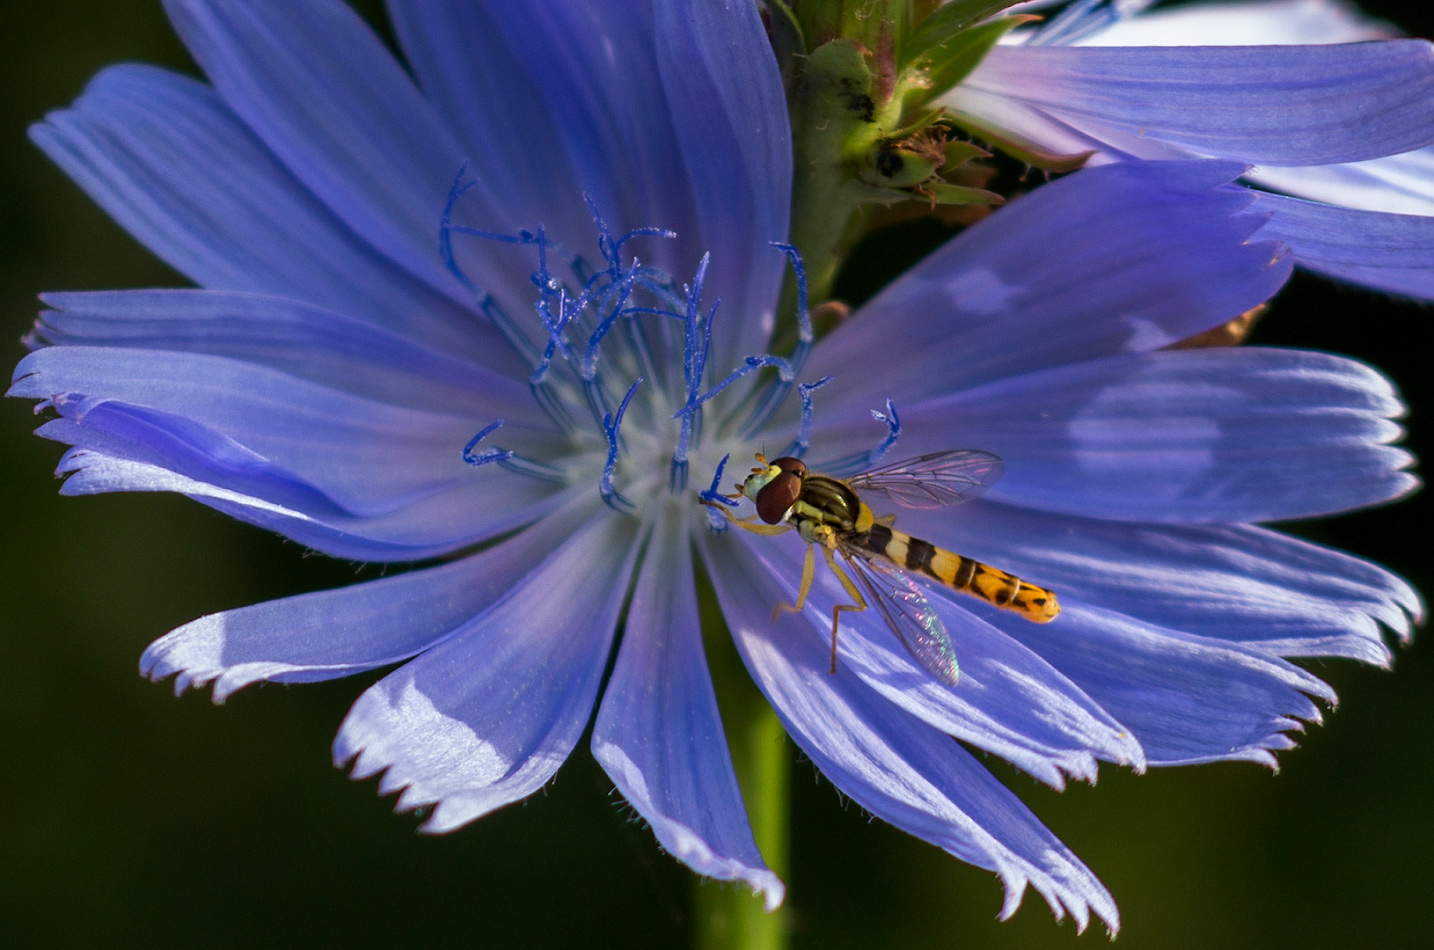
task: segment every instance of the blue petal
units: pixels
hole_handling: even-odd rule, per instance
[[[1382,42],[1315,46],[1108,48],[1002,47],[993,51],[962,85],[1056,119],[1105,142],[1115,152],[1147,158],[1148,141],[1172,145],[1193,154],[1273,165],[1302,165],[1352,162],[1405,152],[1434,143],[1434,52],[1425,40],[1394,40]],[[976,116],[1001,128],[1001,115]],[[963,108],[959,86],[951,101],[958,110]]]
[[[500,34],[498,24],[481,4],[456,0],[432,0],[419,4],[391,1],[386,6],[404,54],[427,99],[461,139],[470,160],[470,171],[495,219],[481,222],[484,227],[532,228],[541,223],[549,234],[575,248],[587,246],[593,237],[591,215],[581,197],[589,187],[583,168],[575,167],[562,143],[565,131],[557,122],[530,70],[543,66],[521,62]],[[552,37],[555,48],[564,45],[562,39]]]
[[[698,873],[723,880],[741,880],[763,895],[769,912],[782,903],[785,885],[765,866],[752,835],[728,749],[703,648],[686,522],[691,512],[667,506],[657,522],[630,607],[617,663],[605,692],[593,733],[593,752],[629,803],[649,822],[663,847]]]
[[[460,283],[445,270],[437,252],[439,224],[449,190],[465,158],[462,147],[382,43],[355,12],[336,0],[308,0],[302,4],[269,0],[240,4],[194,0],[166,0],[165,7],[177,32],[227,104],[296,177],[364,239],[434,287],[459,300],[468,299]]]
[[[1263,219],[1241,213],[1251,200],[1247,192],[1220,186],[1242,172],[1242,167],[1213,161],[1115,165],[1084,171],[1038,189],[958,236],[896,281],[817,347],[809,371],[813,377],[834,373],[837,380],[818,395],[823,416],[864,413],[892,398],[901,406],[978,384],[1046,367],[1158,348],[1225,322],[1271,297],[1287,280],[1291,266],[1274,242],[1245,243]]]
[[[461,449],[471,435],[472,421],[376,403],[249,364],[216,357],[91,347],[52,347],[30,354],[20,365],[10,395],[46,399],[62,416],[40,427],[39,435],[76,446],[61,460],[60,473],[73,473],[61,491],[71,494],[129,490],[182,492],[252,523],[268,527],[326,552],[369,560],[413,559],[445,553],[528,521],[552,505],[554,486],[510,473],[475,470],[461,461]],[[81,385],[95,387],[98,395],[76,390]],[[525,433],[516,428],[512,435],[519,445]]]
[[[265,292],[306,300],[516,374],[516,363],[506,345],[475,311],[417,279],[363,241],[285,170],[210,88],[186,78],[144,66],[122,65],[100,72],[70,110],[55,112],[30,130],[36,143],[122,225],[166,261],[198,283],[211,288]]]
[[[1308,351],[1245,347],[1169,351],[1121,356],[1027,374],[902,409],[901,451],[912,455],[955,448],[977,448],[997,454],[1006,462],[1004,477],[987,493],[991,499],[1046,511],[1123,521],[1240,523],[1315,516],[1390,500],[1410,492],[1419,482],[1405,469],[1414,461],[1406,451],[1387,444],[1403,434],[1393,419],[1405,411],[1388,380],[1361,363]],[[850,424],[831,441],[849,443],[872,427]]]
[[[1425,301],[1434,301],[1434,217],[1385,213],[1337,207],[1271,194],[1258,194],[1254,207],[1270,213],[1270,221],[1258,232],[1260,237],[1280,240],[1287,244],[1300,264],[1326,276]]]
[[[398,407],[348,394],[251,363],[202,354],[87,346],[46,348],[30,354],[18,365],[11,395],[47,399],[57,394],[82,393],[93,401],[113,401],[167,413],[206,427],[315,485],[348,512],[368,516],[393,509],[468,479],[474,470],[462,461],[461,450],[477,429],[473,419],[444,412]],[[518,447],[525,441],[522,427],[511,427],[503,434]],[[72,414],[81,420],[89,406]]]
[[[981,500],[953,510],[903,511],[898,522],[903,530],[991,564],[1086,603],[1115,610],[1151,624],[1238,643],[1278,656],[1343,656],[1385,666],[1390,658],[1378,625],[1384,624],[1406,641],[1412,632],[1410,620],[1423,618],[1419,596],[1406,581],[1372,563],[1269,530],[1247,525],[1169,526],[1106,521],[1032,511]]]
[[[356,780],[382,773],[380,794],[402,790],[397,806],[400,811],[436,805],[422,828],[430,832],[446,832],[532,793],[549,780],[577,743],[592,711],[636,553],[636,521],[605,510],[505,598],[456,633],[375,684],[356,701],[334,741],[333,758],[339,766],[356,759],[351,773]]]
[[[783,259],[769,244],[787,238],[793,158],[785,95],[779,70],[756,5],[744,0],[664,0],[655,5],[659,70],[692,186],[704,240],[715,253],[709,276],[714,297],[724,300],[723,333],[713,355],[717,366],[733,364],[741,357],[759,351],[774,322],[773,309],[781,287]]]
[[[125,491],[164,491],[182,494],[240,520],[280,533],[311,548],[338,557],[368,561],[412,561],[443,555],[485,540],[529,522],[560,505],[564,498],[530,489],[532,496],[495,508],[490,484],[458,488],[424,500],[422,504],[376,517],[362,518],[343,514],[290,509],[265,497],[250,495],[226,486],[230,473],[200,472],[196,478],[149,460],[158,453],[108,437],[104,450],[77,447],[64,455],[56,474],[68,477],[60,491],[63,496]],[[77,434],[71,429],[56,428],[69,421],[61,419],[40,428],[39,435],[69,442],[98,441],[93,433]],[[488,513],[475,520],[474,513],[486,509]]]
[[[843,614],[839,639],[840,665],[854,671],[872,690],[933,727],[1009,761],[1056,788],[1063,788],[1066,775],[1094,782],[1098,758],[1143,768],[1143,752],[1122,726],[1054,668],[1006,634],[945,599],[932,596],[931,603],[943,619],[956,646],[961,675],[954,689],[937,681],[915,663],[873,610]],[[744,558],[765,568],[782,585],[782,602],[793,603],[804,545],[793,536],[780,540],[744,536]],[[804,614],[818,642],[828,643],[832,605],[851,601],[828,571],[821,570]]]
[[[1002,919],[1015,913],[1028,883],[1044,896],[1058,918],[1069,912],[1083,931],[1092,910],[1116,930],[1119,915],[1109,894],[1092,873],[971,755],[948,737],[901,711],[844,668],[829,676],[827,650],[805,620],[788,614],[771,621],[769,606],[785,595],[764,566],[754,562],[729,539],[710,539],[703,550],[725,616],[746,665],[791,736],[841,792],[878,817],[973,864],[997,872],[1006,888]]]
[[[463,4],[441,3],[395,12],[401,35],[423,81],[485,159],[481,164],[511,163],[513,143],[542,143],[555,154],[541,158],[527,189],[563,189],[572,180],[593,199],[614,230],[653,225],[676,230],[678,240],[644,242],[641,258],[679,279],[693,272],[704,252],[713,252],[706,298],[723,300],[716,366],[763,348],[785,260],[765,243],[785,239],[790,180],[790,157],[784,96],[773,58],[755,11],[749,4],[705,5],[682,14],[665,4],[611,0],[601,3],[565,0],[527,8],[491,2],[478,9]],[[560,195],[556,204],[560,222],[576,217]],[[514,98],[495,109],[491,99],[507,97],[515,79]],[[493,176],[501,182],[517,172],[499,171]],[[540,177],[548,168],[557,177],[550,183]]]
[[[979,604],[973,608],[1048,660],[1080,686],[1139,739],[1151,766],[1245,759],[1274,767],[1273,753],[1295,745],[1286,733],[1303,729],[1303,722],[1320,722],[1320,711],[1307,695],[1333,702],[1335,694],[1325,683],[1287,662],[1235,644],[1185,634],[1143,623],[1127,616],[1064,598],[1062,614],[1049,624],[1034,624]]]
[[[592,514],[594,501],[587,497],[482,553],[452,563],[339,589],[306,594],[205,616],[175,629],[149,646],[140,660],[141,672],[156,682],[174,674],[175,694],[213,682],[213,700],[220,704],[235,691],[259,681],[314,682],[333,679],[399,662],[429,648],[486,610],[572,534],[576,526]]]
[[[647,0],[560,0],[531,6],[491,0],[482,4],[485,18],[495,25],[497,37],[533,84],[550,114],[558,139],[541,145],[564,151],[581,184],[616,229],[645,226],[668,227],[691,239],[696,233],[692,199],[658,73],[652,9]],[[666,242],[654,244],[655,262],[677,274],[689,272],[696,262],[695,248],[684,249],[685,267],[675,269]],[[495,39],[482,38],[471,50],[457,55],[471,56]]]
[[[41,297],[52,309],[42,311],[30,341],[34,344],[82,345],[201,353],[245,361],[378,401],[424,409],[440,406],[472,414],[473,418],[500,417],[542,425],[543,418],[527,386],[464,360],[381,328],[298,300],[251,293],[176,289],[50,294]]]
[[[568,10],[556,3],[525,7],[432,0],[423,4],[389,3],[390,14],[411,66],[435,109],[462,140],[471,157],[463,176],[469,189],[454,208],[453,222],[491,232],[543,231],[545,237],[591,270],[602,265],[593,250],[599,235],[585,198],[592,198],[614,236],[638,227],[666,227],[680,232],[677,242],[650,235],[626,246],[625,253],[677,276],[691,274],[703,250],[690,199],[676,173],[679,166],[655,73],[649,11],[635,3],[603,12],[588,4]],[[458,233],[450,244],[458,267],[496,297],[511,317],[531,312],[532,287],[507,288],[513,280],[534,270],[528,251]],[[652,148],[652,173],[635,174],[633,153]],[[643,111],[631,113],[637,99]]]

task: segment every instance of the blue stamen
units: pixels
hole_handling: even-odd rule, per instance
[[[798,326],[798,343],[791,360],[799,373],[814,342],[814,333],[808,306],[808,291],[802,255],[794,245],[771,241],[772,246],[784,252],[787,256],[796,281],[798,296],[797,310]]]
[[[652,227],[644,227],[631,230],[616,241],[613,248],[615,258],[622,247],[631,240],[640,236],[651,236],[669,239],[676,239],[678,235],[674,230]]]
[[[809,355],[814,342],[814,334],[808,307],[808,292],[803,260],[797,248],[793,245],[771,241],[772,246],[784,252],[792,268],[798,295],[797,307],[798,341],[789,359],[792,374],[774,381],[762,395],[747,421],[739,431],[741,438],[749,438],[764,426],[789,394],[793,381],[801,372]]]
[[[452,213],[459,199],[477,185],[477,181],[463,182],[468,165],[466,161],[461,167],[451,186],[440,223],[439,234],[440,255],[445,267],[477,300],[478,307],[500,332],[516,352],[531,362],[537,359],[537,350],[490,295],[478,288],[457,265],[452,246],[451,234],[456,228],[451,223]]]
[[[541,226],[537,235],[525,229],[520,229],[516,235],[512,235],[463,225],[453,225],[445,218],[441,226],[445,235],[440,240],[446,240],[451,260],[451,241],[445,237],[450,232],[510,245],[534,245],[541,244],[559,253],[571,269],[584,281],[591,279],[592,269],[582,256],[555,242],[543,238]],[[477,183],[472,182],[457,193],[460,195]],[[466,278],[460,275],[460,279],[466,282]],[[530,281],[535,279],[530,275]]]
[[[665,367],[662,367],[654,360],[645,329],[641,323],[633,317],[631,307],[621,311],[622,315],[628,318],[623,321],[624,335],[629,346],[637,358],[640,373],[646,378],[654,379],[660,387],[665,375]]]
[[[543,227],[507,234],[453,223],[452,217],[458,201],[479,183],[467,180],[466,165],[452,186],[441,229],[441,248],[446,266],[469,288],[473,286],[457,265],[452,242],[454,233],[500,243],[534,248],[536,263],[528,278],[536,292],[532,305],[547,340],[517,332],[496,302],[484,298],[494,320],[531,362],[530,388],[539,405],[562,428],[572,433],[578,403],[583,401],[607,440],[608,452],[598,488],[606,505],[631,514],[638,507],[618,490],[614,482],[618,459],[628,446],[620,428],[640,384],[651,380],[664,396],[683,400],[684,408],[672,416],[680,422],[669,478],[672,491],[686,491],[690,476],[689,454],[701,441],[703,405],[746,374],[770,367],[778,371],[777,399],[794,384],[793,359],[766,355],[749,357],[730,376],[703,394],[718,302],[704,312],[702,298],[710,257],[704,257],[690,285],[681,287],[667,274],[634,258],[624,261],[623,248],[639,237],[675,238],[671,230],[645,227],[614,235],[589,196],[584,196],[594,224],[601,259],[595,267],[551,240]],[[562,470],[518,456],[502,447],[478,448],[502,423],[487,427],[465,446],[464,458],[470,465],[498,464],[534,477],[565,478]],[[799,284],[801,339],[793,357],[804,361],[812,343],[804,274],[796,250],[781,244],[793,260]],[[660,358],[681,348],[683,377],[678,383],[675,366]],[[619,400],[614,377],[638,378]],[[810,429],[810,409],[806,410],[804,432]],[[561,259],[567,269],[553,272]],[[680,320],[681,337],[673,323]],[[612,332],[622,322],[623,333]]]
[[[747,374],[760,369],[770,367],[777,369],[781,381],[790,384],[793,378],[792,367],[786,359],[768,355],[746,357],[743,365],[706,393],[686,405],[671,417],[675,419],[685,413],[690,413],[713,398],[726,388]]]
[[[531,233],[526,231],[520,231],[518,235],[512,235],[475,228],[468,226],[449,224],[446,229],[449,232],[472,236],[500,243],[515,244],[526,244],[533,243]]]
[[[698,494],[701,499],[730,507],[737,507],[739,502],[729,498],[719,492],[720,482],[727,463],[730,459],[730,452],[720,460],[715,472],[711,486]],[[717,508],[705,507],[712,530],[716,533],[724,533],[727,529],[727,520]]]
[[[692,391],[695,396],[696,386],[700,381],[704,373],[707,360],[710,354],[713,327],[717,304],[709,312],[704,330],[704,335],[700,355],[696,361],[695,380]]]
[[[706,333],[702,334],[701,298],[711,254],[704,254],[691,285],[687,288],[684,312],[683,365],[685,392],[684,410],[673,417],[681,416],[679,436],[672,460],[669,484],[673,492],[685,490],[687,484],[688,452],[694,440],[700,433],[701,414],[697,409],[699,402],[697,397],[704,371],[709,348],[711,327],[716,310],[715,303],[706,321]]]
[[[477,182],[462,183],[468,166],[466,160],[462,165],[450,188],[445,207],[441,216],[439,233],[440,253],[446,268],[465,287],[475,294],[480,293],[476,287],[457,265],[452,246],[451,234],[453,229],[451,222],[451,216],[457,202],[462,195],[476,186]]]
[[[591,196],[584,192],[583,197],[598,231],[598,243],[600,252],[608,264],[608,271],[615,282],[620,276],[620,253],[623,246],[631,240],[640,236],[650,236],[674,239],[678,236],[674,230],[652,227],[646,227],[630,230],[614,242],[611,233]]]
[[[591,380],[582,380],[583,392],[590,412],[594,420],[601,426],[606,426],[606,421],[611,414],[608,408],[611,402],[608,394],[603,387],[601,379],[595,378]]]
[[[467,443],[463,450],[462,457],[465,462],[474,466],[478,466],[504,460],[513,456],[513,452],[496,447],[491,447],[476,455],[472,453],[475,447],[486,437],[504,425],[506,420],[500,419],[481,430]]]
[[[572,322],[574,314],[567,305],[566,292],[560,292],[558,298],[558,313],[555,317],[546,302],[541,300],[535,306],[541,321],[548,332],[548,340],[530,381],[533,386],[543,384],[551,368],[554,356],[560,353],[566,362],[572,362],[572,355],[564,334],[568,324]]]
[[[500,419],[483,429],[464,447],[462,457],[465,462],[476,467],[494,463],[507,470],[539,479],[561,483],[567,483],[567,472],[549,465],[522,457],[511,451],[495,446],[489,448],[480,453],[475,454],[473,450],[484,438],[504,425],[506,420]]]
[[[607,315],[600,320],[590,335],[580,366],[580,375],[586,381],[596,377],[601,341],[624,312],[624,308],[635,284],[637,264],[635,259],[632,266],[624,279],[620,280],[610,292],[616,294],[617,300],[608,309]]]
[[[639,276],[639,286],[676,308],[681,306],[684,298],[676,283],[671,276],[654,267],[642,267]]]
[[[641,306],[631,306],[623,309],[622,314],[626,316],[642,315],[644,314],[648,315],[661,316],[679,321],[684,319],[684,314],[671,309]]]
[[[888,453],[898,440],[901,426],[894,403],[888,398],[885,413],[871,409],[871,414],[874,419],[887,425],[888,433],[881,443],[875,448],[867,452],[851,454],[823,464],[819,466],[820,470],[839,476],[870,470],[875,467],[878,461]]]
[[[834,377],[830,375],[811,383],[799,384],[798,390],[802,403],[802,415],[798,436],[781,455],[802,458],[809,447],[809,443],[813,409],[811,393],[831,381]]]
[[[872,417],[877,421],[886,423],[889,431],[887,436],[869,456],[868,467],[873,467],[897,442],[900,432],[900,422],[893,402],[889,397],[886,401],[886,413],[882,413],[876,410],[871,410]]]
[[[636,506],[619,492],[612,483],[619,450],[619,430],[624,415],[635,393],[644,380],[639,377],[628,390],[615,414],[609,414],[603,418],[602,423],[608,442],[608,454],[600,484],[600,494],[604,502],[618,512],[630,514],[636,511]]]
[[[710,263],[710,254],[704,254],[700,261],[692,283],[686,293],[682,318],[684,322],[684,378],[688,403],[696,397],[705,369],[707,349],[698,347],[698,336],[702,318],[700,304],[707,269]],[[711,323],[715,317],[716,307],[715,303],[707,320],[709,340]]]
[[[689,471],[689,461],[684,458],[680,460],[674,457],[670,467],[669,482],[669,491],[674,494],[680,493],[686,489]]]
[[[498,461],[500,467],[513,473],[565,485],[569,481],[567,472],[558,468],[514,454],[509,458]]]

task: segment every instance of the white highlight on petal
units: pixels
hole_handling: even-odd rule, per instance
[[[1072,44],[1095,46],[1198,46],[1320,44],[1353,42],[1397,37],[1401,33],[1391,24],[1367,17],[1352,4],[1337,0],[1270,0],[1266,2],[1224,2],[1196,4],[1144,14],[1117,22]]]
[[[445,715],[409,680],[391,703],[374,703],[367,712],[373,725],[372,734],[389,737],[421,732],[425,741],[420,745],[399,742],[404,759],[421,759],[423,770],[452,774],[461,772],[464,778],[450,794],[461,795],[464,790],[485,788],[505,776],[512,764],[493,744],[483,739],[468,725]],[[361,751],[353,767],[352,776],[356,779],[367,778],[383,770],[397,755],[381,740],[372,742]],[[409,785],[399,800],[398,809],[415,807],[427,798],[419,785]],[[387,794],[408,784],[391,769],[380,782],[380,793]]]
[[[77,450],[66,454],[66,462],[56,474],[71,474],[61,490],[61,494],[85,494],[122,491],[168,491],[195,497],[212,498],[303,521],[312,520],[301,512],[251,496],[192,479],[151,464],[115,458],[91,451]]]
[[[1006,283],[991,269],[984,267],[974,267],[947,280],[942,288],[951,301],[966,313],[981,316],[991,316],[1007,311],[1012,302],[1025,292],[1025,288]]]
[[[1246,177],[1250,181],[1293,196],[1365,210],[1399,214],[1434,216],[1434,147],[1361,162],[1324,166],[1280,167],[1255,166]]]
[[[1139,317],[1130,317],[1127,321],[1130,331],[1130,336],[1125,348],[1125,352],[1146,352],[1160,348],[1172,342],[1169,331],[1150,320]]]

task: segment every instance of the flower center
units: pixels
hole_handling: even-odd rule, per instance
[[[790,245],[774,245],[789,256],[799,290],[799,340],[791,356],[752,355],[714,384],[708,382],[707,364],[717,306],[703,307],[703,289],[710,256],[703,257],[689,283],[683,284],[625,251],[636,238],[672,239],[674,232],[645,227],[614,237],[589,199],[601,261],[595,263],[550,239],[542,228],[509,235],[451,223],[457,201],[474,185],[461,170],[450,192],[441,227],[441,249],[446,266],[475,295],[482,310],[532,368],[529,384],[538,405],[568,440],[562,452],[522,453],[500,446],[502,419],[485,425],[462,451],[464,460],[476,466],[494,464],[527,476],[565,483],[596,477],[601,498],[614,509],[634,515],[653,497],[689,490],[689,469],[719,473],[724,456],[762,429],[796,387],[804,406],[800,434],[785,454],[802,454],[810,429],[811,393],[828,380],[797,386],[795,382],[813,343],[801,257]],[[529,279],[539,293],[533,307],[541,335],[537,341],[466,277],[455,261],[452,242],[454,234],[531,248],[537,261]],[[708,416],[715,412],[722,438],[704,439]]]

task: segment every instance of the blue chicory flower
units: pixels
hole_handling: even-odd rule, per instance
[[[1147,13],[1155,0],[1077,0],[1037,29],[1014,33],[941,101],[965,120],[1046,153],[1091,155],[1091,163],[1212,156],[1249,163],[1243,180],[1258,187],[1255,206],[1271,216],[1260,237],[1287,243],[1301,265],[1329,277],[1416,299],[1434,300],[1434,87],[1434,49],[1427,40],[1397,39],[1387,24],[1362,19],[1339,0],[1261,0],[1257,2],[1197,4]]]
[[[1002,877],[1007,917],[1031,884],[1059,915],[1119,923],[1109,892],[966,747],[997,754],[1052,786],[1095,777],[1099,760],[1135,767],[1239,759],[1268,763],[1333,692],[1287,657],[1338,656],[1387,665],[1381,623],[1405,639],[1421,607],[1410,586],[1377,566],[1255,525],[1384,502],[1412,490],[1392,386],[1368,367],[1331,355],[1280,349],[1166,349],[1265,301],[1292,268],[1282,244],[1251,237],[1265,221],[1235,162],[1124,163],[1077,173],[1024,197],[941,248],[825,339],[781,359],[765,355],[784,267],[791,155],[781,81],[754,5],[739,0],[393,3],[393,25],[416,83],[359,18],[336,0],[237,4],[167,0],[170,18],[214,85],[134,64],[105,69],[74,105],[33,128],[34,140],[125,227],[203,288],[50,294],[10,393],[55,410],[38,433],[66,444],[63,494],[171,490],[335,556],[386,562],[447,558],[400,575],[205,616],[157,640],[141,669],[181,690],[211,683],[216,702],[254,682],[313,682],[400,664],[360,696],[338,733],[333,756],[444,832],[530,794],[554,776],[597,707],[592,751],[664,847],[702,875],[745,882],[776,907],[785,889],[757,852],[730,761],[703,652],[694,577],[696,549],[749,671],[799,745],[840,790],[874,814]],[[1065,612],[1040,626],[964,598],[931,595],[958,649],[962,680],[949,688],[918,666],[872,612],[845,615],[838,672],[828,673],[828,621],[842,589],[821,575],[805,613],[770,617],[800,577],[801,541],[718,531],[698,500],[730,458],[796,441],[821,458],[871,458],[895,436],[903,454],[976,447],[1002,456],[1007,475],[983,498],[953,510],[902,513],[904,528],[1057,589]],[[615,667],[599,703],[599,690],[629,595]]]

